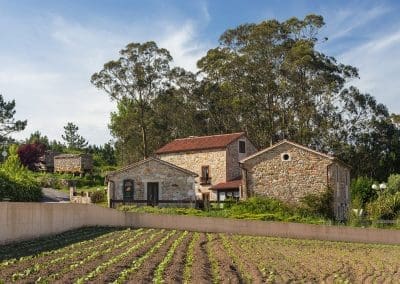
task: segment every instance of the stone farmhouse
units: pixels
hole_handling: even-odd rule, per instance
[[[118,170],[109,173],[106,178],[108,185],[108,199],[112,207],[120,203],[137,203],[151,206],[172,204],[179,205],[186,205],[189,203],[195,204],[195,180],[197,174],[188,170],[159,159],[152,157]]]
[[[204,200],[223,201],[227,196],[238,200],[241,196],[241,171],[239,161],[258,151],[253,144],[247,137],[243,131],[239,133],[196,137],[196,136],[180,139],[176,139],[156,151],[157,158],[191,171],[197,174],[196,183],[196,198]]]
[[[334,157],[286,140],[283,141],[241,160],[240,162],[242,170],[244,197],[250,196],[259,195],[277,198],[291,203],[298,202],[301,198],[310,193],[321,193],[329,188],[333,189],[334,197],[334,212],[337,219],[342,220],[346,218],[346,214],[349,207],[350,199],[349,194],[350,172],[350,167]]]
[[[350,167],[334,157],[286,140],[280,142],[259,152],[244,132],[237,133],[176,139],[157,150],[156,156],[126,167],[111,173],[107,176],[109,201],[114,204],[123,203],[139,203],[151,205],[176,204],[185,205],[195,200],[223,201],[228,198],[237,199],[245,199],[251,196],[267,196],[277,198],[293,204],[309,193],[321,193],[330,188],[334,191],[334,213],[338,220],[345,219],[350,203],[349,189],[350,177]]]

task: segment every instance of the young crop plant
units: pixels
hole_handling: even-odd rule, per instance
[[[214,240],[214,236],[212,234],[208,233],[207,234],[207,253],[209,260],[211,264],[212,282],[212,283],[216,284],[221,282],[219,270],[219,266],[217,261],[214,255],[213,251],[211,247],[212,241]]]
[[[124,238],[130,233],[130,229],[126,229],[122,235],[117,238],[102,242],[93,246],[86,246],[81,250],[76,250],[76,249],[86,245],[95,243],[104,238],[103,236],[99,238],[83,241],[77,244],[73,244],[73,245],[56,250],[48,252],[44,252],[34,257],[35,258],[51,255],[58,253],[62,253],[60,257],[52,259],[44,263],[37,263],[21,272],[14,273],[12,276],[13,281],[19,280],[38,272],[43,268],[47,267],[48,264],[55,264],[66,260],[71,259],[83,253],[93,250],[97,251],[100,248],[114,243],[119,240]],[[136,230],[136,234],[139,234],[143,229]],[[114,232],[106,235],[107,237],[111,234],[111,235],[116,233]]]
[[[107,261],[101,264],[92,271],[86,275],[76,280],[75,284],[80,284],[85,283],[93,279],[97,276],[104,272],[107,268],[133,253],[135,251],[140,248],[147,243],[148,243],[153,239],[160,234],[164,233],[165,230],[159,230],[161,231],[157,231],[152,234],[147,238],[142,241],[137,243],[124,252],[120,254],[113,257]],[[148,230],[152,232],[153,229]]]
[[[187,236],[188,232],[189,231],[184,231],[179,238],[174,241],[167,253],[167,254],[161,262],[157,267],[155,271],[155,274],[153,279],[153,283],[155,283],[159,284],[164,282],[163,278],[163,274],[168,264],[171,260],[178,246],[182,243],[183,239]]]
[[[129,275],[133,273],[140,268],[143,263],[152,255],[162,247],[169,238],[176,234],[176,230],[173,230],[166,236],[157,243],[148,251],[144,255],[139,258],[134,260],[129,268],[128,268],[124,270],[120,273],[118,278],[112,283],[114,284],[120,284],[125,283],[129,276]]]
[[[200,237],[200,233],[196,232],[193,237],[189,244],[188,248],[188,252],[186,256],[185,263],[185,265],[183,275],[183,282],[186,284],[191,283],[191,275],[194,257],[194,251],[195,245],[198,241]]]
[[[240,274],[242,275],[245,281],[246,282],[251,283],[253,282],[253,278],[252,277],[246,270],[239,256],[236,255],[233,248],[231,243],[229,241],[223,234],[219,234],[222,240],[222,243],[225,249],[228,253],[228,254],[232,259],[234,263],[238,266]]]
[[[6,248],[11,252],[0,252],[0,257],[7,260],[5,260],[0,263],[0,268],[8,266],[12,264],[34,259],[40,257],[51,254],[53,254],[67,250],[72,247],[80,246],[82,244],[93,242],[97,239],[102,239],[113,233],[111,228],[96,228],[97,230],[93,228],[86,228],[79,231],[78,230],[71,232],[57,235],[44,239],[23,242],[18,248],[14,248],[12,245]],[[31,255],[11,258],[8,257],[22,254],[24,255],[27,253],[31,253]],[[97,236],[103,232],[111,232],[103,235],[95,239],[92,239],[93,236]],[[86,239],[84,240],[67,246],[63,246],[64,245],[81,239]],[[63,247],[54,250],[55,247],[59,247]]]
[[[56,273],[49,275],[46,277],[37,279],[36,283],[47,283],[47,282],[56,280],[62,275],[77,268],[77,267],[86,263],[98,257],[112,252],[112,251],[123,247],[129,243],[135,240],[145,233],[145,231],[139,229],[132,237],[105,250],[95,250],[90,254],[83,259],[76,262],[66,267],[60,271]]]

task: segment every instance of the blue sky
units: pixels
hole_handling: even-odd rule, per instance
[[[310,13],[323,15],[326,24],[320,36],[327,36],[330,40],[319,45],[318,49],[337,58],[340,62],[358,67],[361,79],[350,82],[364,91],[368,92],[387,105],[391,112],[400,113],[400,1],[244,1],[235,0],[227,1],[218,0],[166,1],[79,0],[36,1],[0,0],[0,92],[7,99],[15,99],[17,104],[17,118],[28,119],[28,126],[26,130],[13,136],[21,140],[37,129],[52,139],[60,140],[64,125],[70,120],[78,125],[81,133],[90,143],[101,144],[111,139],[107,126],[110,112],[115,109],[115,104],[103,93],[90,85],[90,76],[101,69],[104,63],[118,57],[118,51],[128,43],[155,40],[159,45],[168,49],[174,58],[174,64],[195,71],[196,61],[204,55],[208,49],[216,46],[221,33],[242,23],[273,19],[284,20],[293,16],[301,18]]]

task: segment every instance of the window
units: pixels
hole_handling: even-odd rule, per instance
[[[291,156],[287,153],[283,153],[281,156],[281,160],[284,161],[290,161],[291,160]]]
[[[209,166],[202,166],[201,169],[201,171],[200,184],[204,185],[212,183],[211,182],[210,171]]]
[[[239,141],[239,153],[246,153],[246,146],[245,141]]]
[[[126,201],[133,201],[134,197],[134,181],[129,179],[123,181],[123,200]]]

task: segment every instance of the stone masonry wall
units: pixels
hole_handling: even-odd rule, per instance
[[[92,170],[93,165],[92,161],[92,157],[89,155],[72,155],[74,154],[68,155],[62,155],[54,157],[54,171],[57,172],[66,172],[77,173],[86,172]]]
[[[189,200],[193,197],[194,199],[194,177],[188,174],[169,166],[165,165],[153,160],[151,160],[134,168],[128,169],[125,171],[117,173],[109,177],[109,181],[114,182],[113,191],[110,197],[112,199],[119,200],[123,200],[123,180],[130,179],[134,181],[134,200],[147,200],[147,182],[159,182],[159,200]]]
[[[241,169],[239,163],[240,160],[245,158],[257,152],[256,148],[247,137],[243,137],[233,142],[227,147],[226,156],[227,163],[226,164],[227,169],[226,170],[226,179],[227,181],[232,180],[240,176],[241,176]],[[239,153],[239,141],[245,141],[246,150],[245,153]]]
[[[262,154],[255,158],[245,162],[243,166],[247,171],[246,177],[247,193],[251,195],[261,195],[268,196],[291,202],[297,202],[302,197],[310,193],[319,193],[326,190],[328,183],[328,175],[327,168],[332,162],[331,160],[297,147],[287,144],[282,144],[273,149]],[[290,161],[282,161],[281,155],[286,152],[290,157]]]
[[[196,185],[197,189],[204,193],[209,191],[211,200],[216,200],[217,198],[216,194],[209,190],[210,186],[226,181],[226,149],[218,149],[216,150],[207,150],[192,152],[171,153],[165,154],[160,154],[159,158],[163,160],[198,174],[199,177],[196,178]],[[211,185],[200,185],[201,169],[202,166],[207,166],[208,164],[210,172],[211,180]]]
[[[81,166],[81,157],[77,156],[78,157],[64,157],[66,158],[56,157],[54,159],[54,171],[57,172],[69,172],[78,173],[82,171],[83,170]]]

